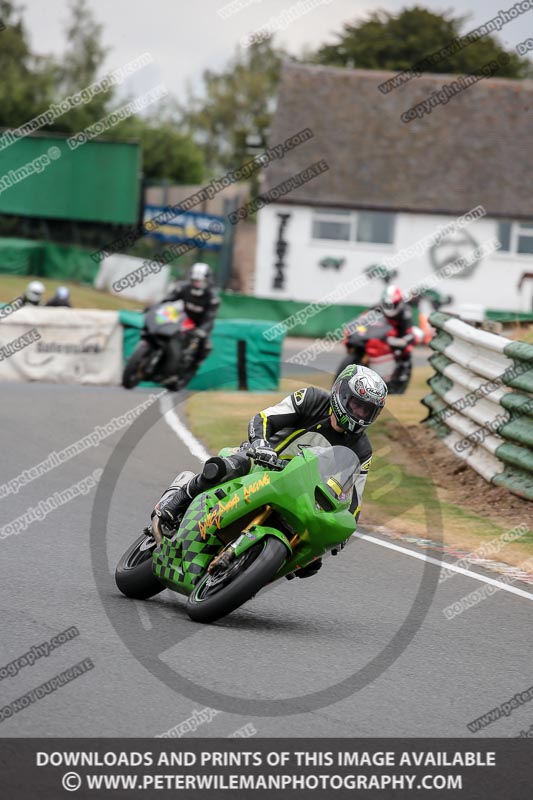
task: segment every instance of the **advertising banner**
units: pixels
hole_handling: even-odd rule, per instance
[[[118,312],[88,309],[54,308],[24,306],[0,322],[0,381],[44,381],[57,383],[106,385],[120,383],[122,364],[122,332]]]

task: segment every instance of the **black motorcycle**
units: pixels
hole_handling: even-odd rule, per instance
[[[143,331],[140,340],[125,366],[122,379],[122,386],[127,389],[133,388],[142,381],[151,381],[167,386],[172,390],[179,390],[191,379],[195,371],[195,353],[199,343],[194,334],[196,325],[184,312],[177,309],[176,304],[165,303],[155,306],[146,312]]]

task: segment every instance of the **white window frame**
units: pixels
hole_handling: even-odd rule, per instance
[[[325,243],[330,247],[341,246],[345,247],[349,245],[353,247],[364,248],[375,247],[389,249],[394,249],[396,234],[396,212],[380,212],[379,210],[371,209],[350,210],[344,209],[311,207],[310,243],[322,245]],[[393,231],[392,242],[357,241],[357,235],[358,219],[360,213],[389,213],[393,215]],[[344,223],[349,222],[349,239],[340,239],[318,238],[313,235],[313,229],[315,221],[343,222]]]
[[[510,255],[522,258],[533,258],[533,253],[527,253],[519,252],[518,249],[519,238],[524,237],[533,239],[533,227],[529,228],[521,228],[525,224],[533,225],[532,221],[527,223],[517,221],[503,220],[505,222],[510,222],[511,226],[509,244],[509,250],[500,249],[496,252],[501,256]]]

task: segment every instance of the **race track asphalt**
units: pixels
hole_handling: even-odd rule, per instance
[[[221,711],[186,736],[225,737],[250,722],[260,736],[387,736],[470,736],[467,723],[533,685],[530,647],[532,600],[500,590],[451,621],[444,618],[443,609],[485,583],[459,574],[438,586],[438,567],[365,540],[356,539],[338,556],[327,560],[321,572],[313,579],[278,582],[225,620],[211,626],[195,625],[185,614],[183,600],[167,591],[144,604],[125,599],[115,588],[113,573],[117,559],[148,521],[151,508],[170,479],[182,468],[197,470],[199,462],[159,414],[159,400],[134,431],[116,433],[5,497],[0,493],[1,527],[109,463],[98,489],[100,501],[93,510],[97,490],[69,501],[19,533],[0,538],[0,677],[3,666],[73,625],[80,635],[0,682],[0,709],[83,659],[91,658],[94,668],[0,722],[0,736],[156,736],[183,722],[208,705]],[[1,485],[145,400],[151,390],[127,391],[117,388],[30,384],[2,384]],[[475,735],[514,737],[533,723],[533,703],[525,703]],[[106,494],[110,501],[107,519]]]

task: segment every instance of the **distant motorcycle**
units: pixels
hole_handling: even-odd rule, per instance
[[[410,365],[397,361],[396,354],[399,350],[395,352],[393,339],[390,335],[390,322],[385,319],[372,319],[366,312],[347,324],[344,341],[347,352],[337,371],[337,375],[348,366],[355,363],[369,367],[378,373],[386,383],[390,394],[403,394],[409,385]],[[409,370],[408,380],[405,380],[405,370]]]
[[[123,373],[122,384],[125,389],[132,389],[142,381],[151,381],[165,385],[175,390],[182,388],[194,375],[194,355],[199,343],[193,335],[196,325],[184,312],[179,310],[174,303],[164,303],[155,306],[147,311],[141,339],[127,362]]]

